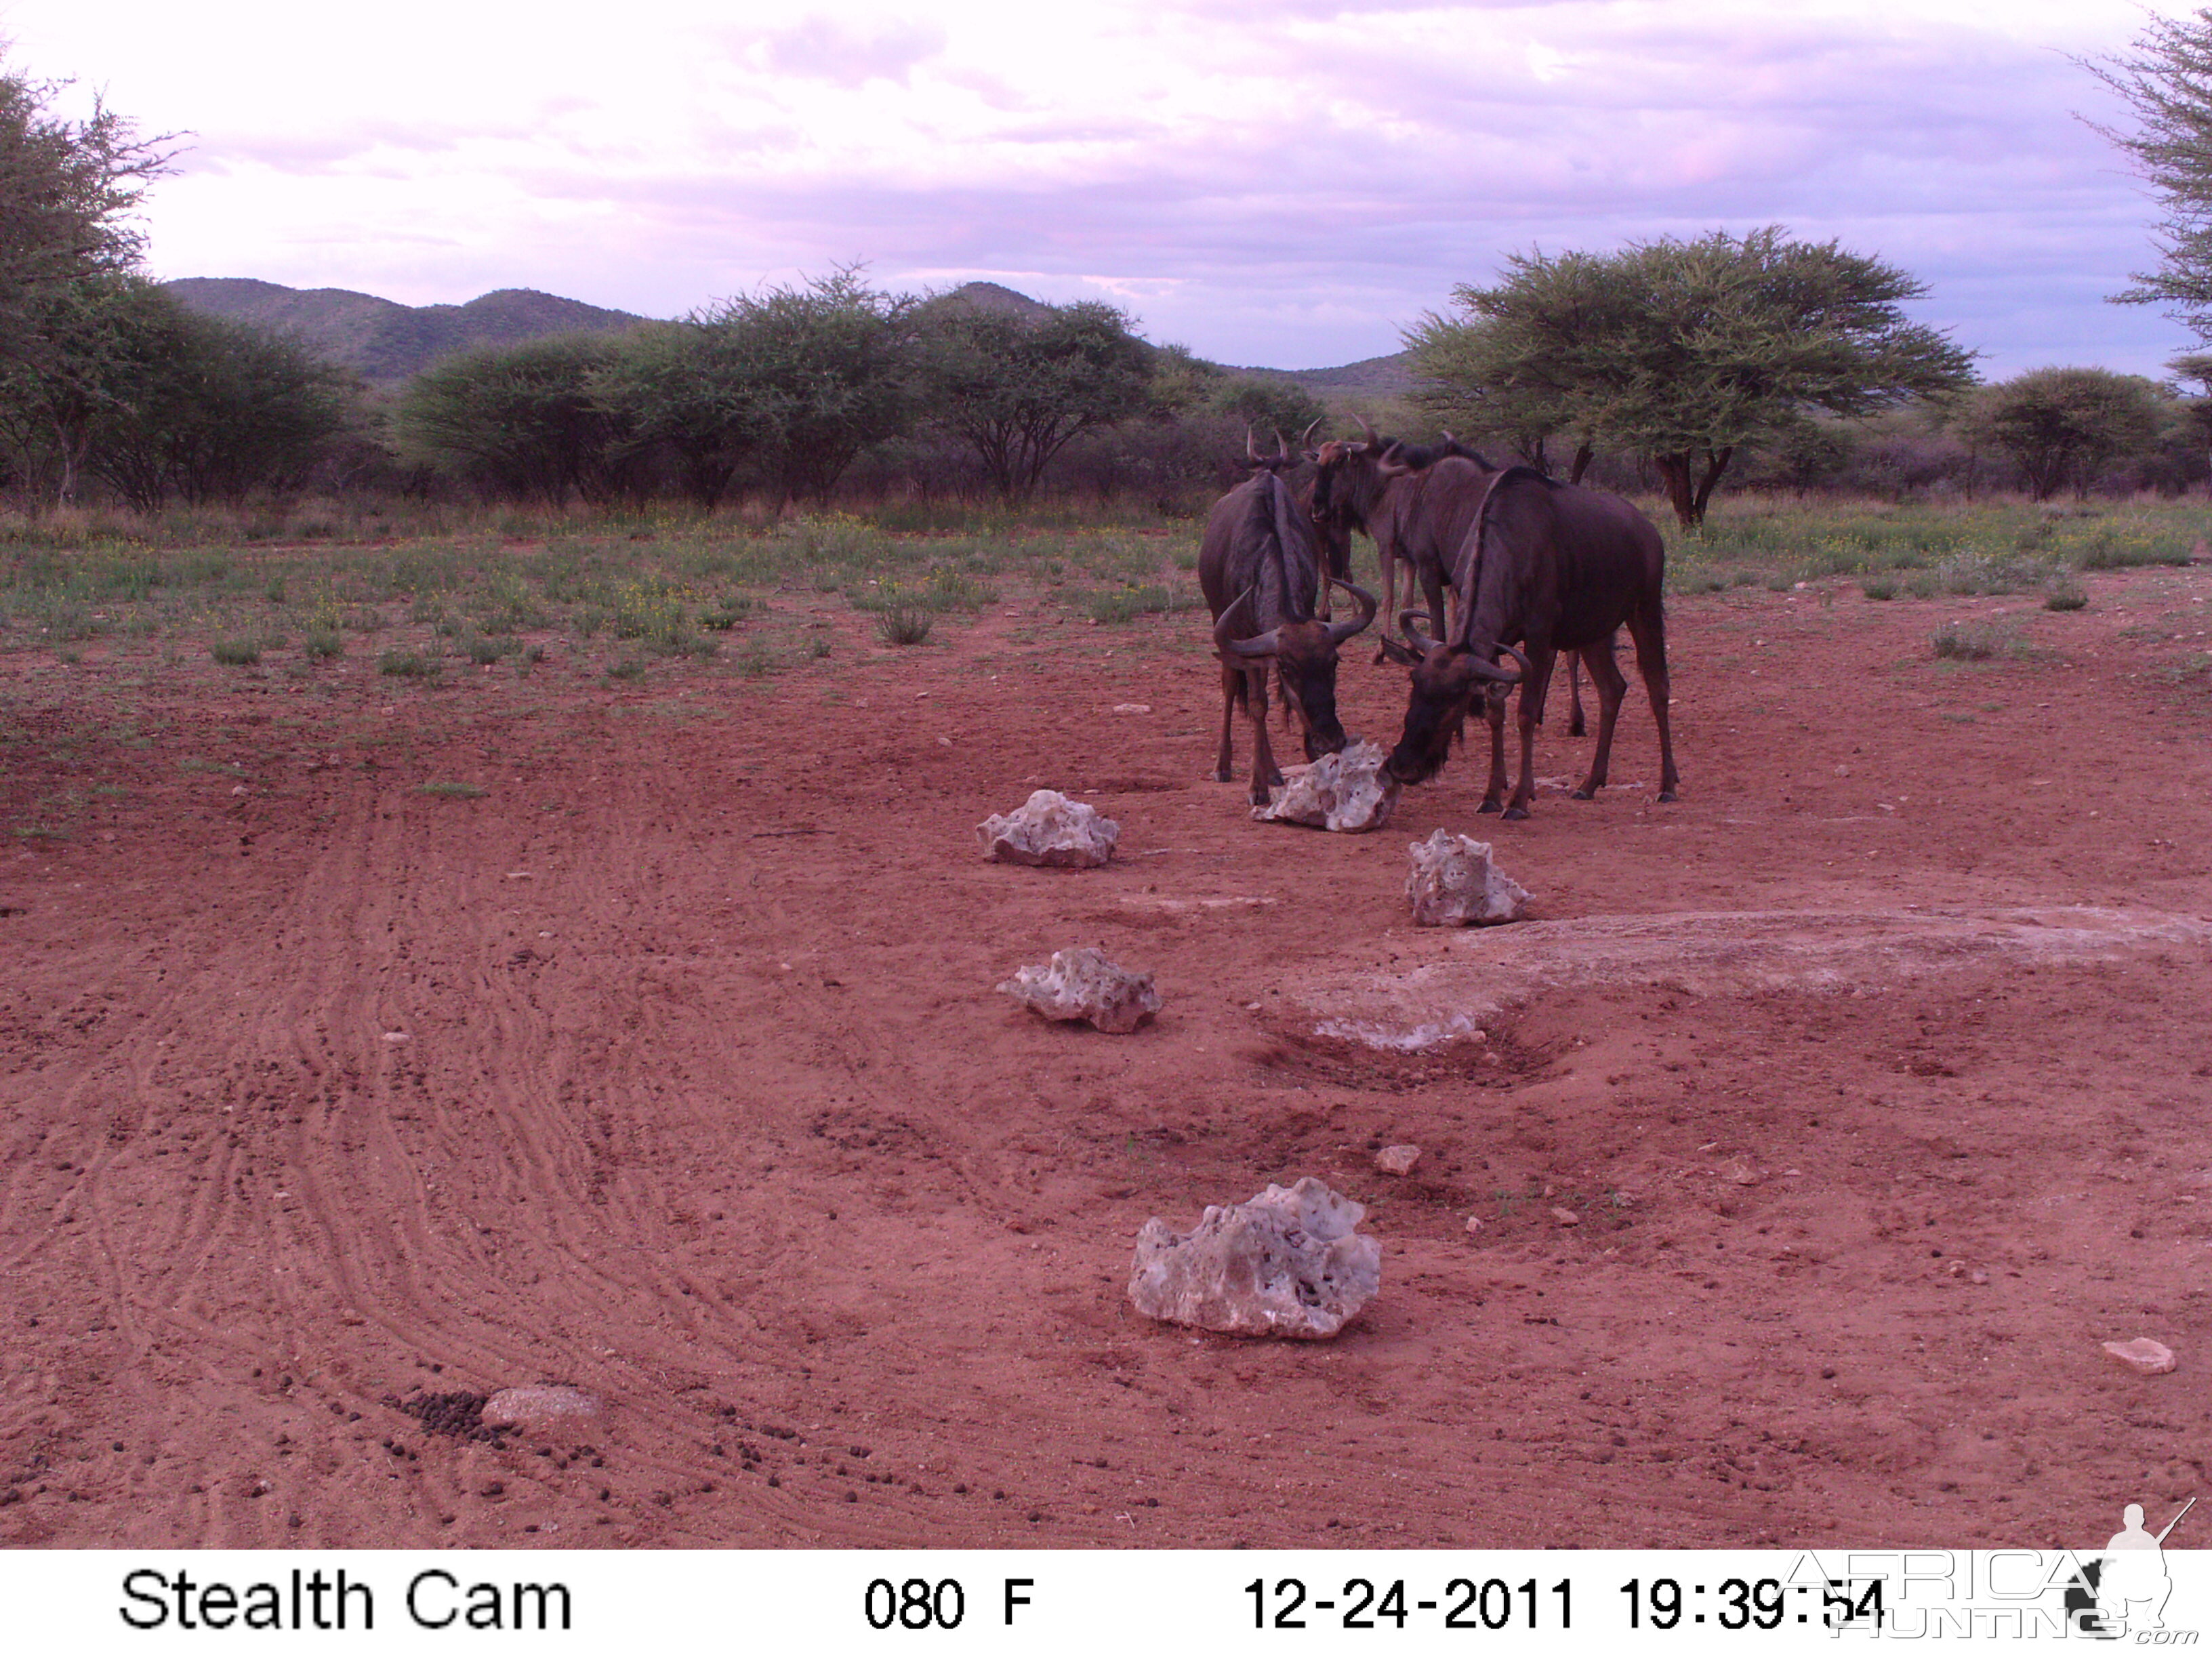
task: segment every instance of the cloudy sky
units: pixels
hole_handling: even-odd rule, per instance
[[[2154,372],[2188,337],[2156,313],[2103,302],[2149,260],[2150,206],[2114,151],[2076,115],[2117,123],[2124,113],[2075,60],[2118,53],[2170,0],[1584,0],[1433,5],[1328,0],[1095,0],[1083,6],[636,0],[625,6],[386,0],[373,8],[305,7],[294,0],[0,0],[12,67],[94,89],[148,130],[187,135],[149,211],[155,272],[357,289],[410,303],[462,301],[495,287],[532,287],[654,316],[856,260],[883,286],[920,289],[985,276],[1045,298],[1109,297],[1133,311],[1148,335],[1228,362],[1312,368],[1383,353],[1457,284],[1492,281],[1502,254],[1777,223],[1899,263],[1930,285],[1917,312],[1981,352],[1992,376],[2055,362]]]

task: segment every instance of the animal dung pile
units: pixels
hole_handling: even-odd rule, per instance
[[[1105,865],[1112,858],[1120,832],[1119,824],[1089,805],[1048,789],[1039,789],[1015,812],[992,816],[976,827],[987,859],[1034,866],[1093,867]]]
[[[1364,833],[1384,827],[1401,794],[1401,785],[1381,774],[1386,753],[1379,744],[1363,741],[1308,765],[1285,769],[1285,783],[1267,806],[1254,808],[1252,817],[1260,821],[1297,823],[1343,833]]]
[[[1137,1239],[1127,1295],[1138,1311],[1152,1318],[1229,1334],[1316,1340],[1332,1337],[1376,1294],[1380,1286],[1380,1242],[1354,1231],[1366,1210],[1311,1176],[1288,1188],[1272,1184],[1246,1204],[1207,1206],[1195,1228],[1187,1234],[1176,1234],[1157,1216],[1146,1221]]]
[[[1529,894],[1517,883],[1498,870],[1492,861],[1492,845],[1439,828],[1425,842],[1408,843],[1411,867],[1406,890],[1417,926],[1482,925],[1515,921],[1523,915]]]
[[[996,987],[1043,1018],[1058,1021],[1086,1020],[1101,1031],[1117,1034],[1131,1032],[1164,1006],[1150,973],[1134,973],[1117,966],[1096,948],[1079,947],[1055,951],[1048,965],[1024,967]]]

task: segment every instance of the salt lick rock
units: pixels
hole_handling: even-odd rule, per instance
[[[599,1415],[601,1408],[599,1398],[584,1390],[568,1385],[550,1384],[509,1387],[491,1395],[483,1406],[480,1420],[487,1426],[541,1426],[573,1422]]]
[[[1305,1177],[1288,1189],[1274,1184],[1243,1205],[1207,1207],[1194,1230],[1179,1236],[1156,1217],[1146,1221],[1137,1241],[1128,1291],[1133,1305],[1150,1317],[1230,1334],[1319,1340],[1333,1336],[1379,1291],[1381,1255],[1379,1241],[1353,1231],[1366,1211],[1313,1177]]]
[[[1483,925],[1517,921],[1523,915],[1528,895],[1523,887],[1498,870],[1492,861],[1492,845],[1438,828],[1425,842],[1409,843],[1411,867],[1406,890],[1418,926]]]
[[[1044,1018],[1055,1020],[1087,1020],[1103,1032],[1119,1033],[1132,1031],[1164,1006],[1150,973],[1134,973],[1115,965],[1096,948],[1082,947],[1055,951],[1048,965],[1024,967],[996,987]]]
[[[1036,866],[1096,867],[1111,860],[1119,835],[1119,824],[1086,804],[1075,801],[1055,791],[1040,788],[1016,812],[992,816],[976,827],[987,859]]]
[[[1345,833],[1360,833],[1377,830],[1386,824],[1401,793],[1401,785],[1380,773],[1387,752],[1377,744],[1361,742],[1306,766],[1285,768],[1285,783],[1267,806],[1252,810],[1255,820],[1297,823]]]

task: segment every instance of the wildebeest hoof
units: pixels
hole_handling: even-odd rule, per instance
[[[1267,781],[1269,787],[1279,787],[1284,786],[1285,779],[1280,770],[1277,769],[1270,773]]]
[[[1499,804],[1493,800],[1485,799],[1477,809],[1479,814],[1495,814],[1501,811]]]
[[[1213,776],[1215,781],[1224,783],[1233,781],[1233,772],[1228,769],[1218,769]]]
[[[1577,788],[1571,793],[1571,799],[1580,801],[1589,801],[1595,799],[1595,792],[1585,788]]]
[[[1662,803],[1672,803],[1677,800],[1676,793],[1670,791],[1662,791],[1656,799]]]
[[[1504,818],[1508,821],[1519,821],[1527,819],[1530,816],[1526,808],[1516,806],[1507,809],[1504,813]]]

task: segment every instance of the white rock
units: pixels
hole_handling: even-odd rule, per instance
[[[1103,1032],[1124,1033],[1133,1030],[1164,1006],[1150,973],[1134,973],[1115,965],[1096,948],[1080,947],[1055,951],[1048,965],[1023,967],[996,988],[1045,1018],[1055,1020],[1087,1020]]]
[[[2102,1344],[2103,1350],[2117,1362],[2141,1375],[2157,1375],[2171,1372],[2176,1369],[2177,1360],[2172,1350],[2156,1340],[2142,1337],[2127,1342],[2110,1341]]]
[[[481,1419],[487,1426],[539,1426],[571,1422],[599,1415],[602,1407],[598,1398],[586,1391],[566,1384],[513,1386],[493,1394],[483,1406]]]
[[[1077,802],[1054,790],[1039,789],[1015,812],[988,817],[976,828],[988,859],[1030,866],[1064,867],[1094,867],[1106,864],[1113,855],[1120,831],[1118,823],[1085,803]]]
[[[1347,834],[1376,830],[1386,824],[1401,793],[1401,785],[1380,773],[1388,753],[1378,744],[1363,741],[1306,766],[1285,769],[1285,782],[1267,806],[1252,810],[1255,820],[1297,823]]]
[[[1524,888],[1497,869],[1492,861],[1492,845],[1439,828],[1425,842],[1409,843],[1411,867],[1406,890],[1417,926],[1480,925],[1518,921],[1524,913],[1528,895]]]
[[[1310,1176],[1287,1188],[1273,1184],[1244,1205],[1207,1207],[1194,1230],[1179,1236],[1158,1218],[1148,1219],[1138,1238],[1127,1293],[1134,1307],[1150,1317],[1231,1334],[1319,1340],[1334,1335],[1380,1289],[1381,1246],[1376,1239],[1354,1231],[1365,1209]]]
[[[1401,1176],[1410,1174],[1422,1155],[1422,1149],[1417,1146],[1402,1144],[1386,1146],[1377,1152],[1374,1160],[1376,1168],[1383,1174]]]

